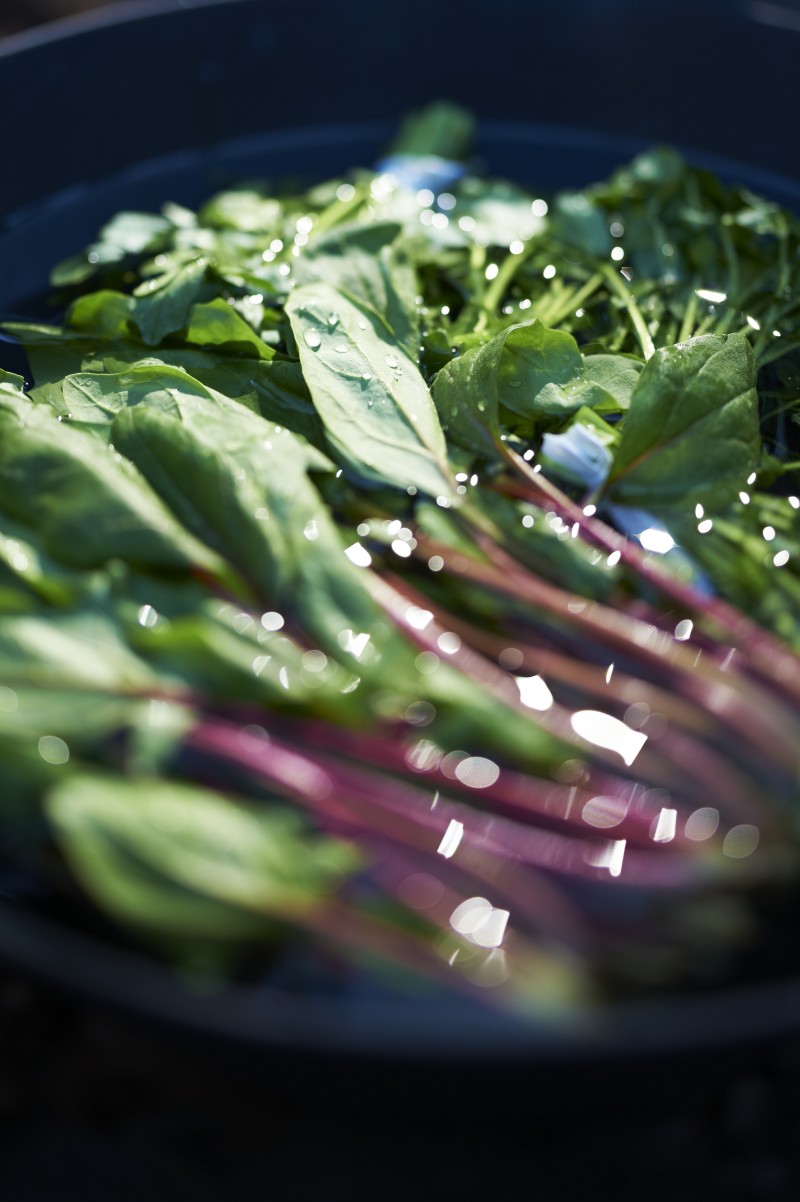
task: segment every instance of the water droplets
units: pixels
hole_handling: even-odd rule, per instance
[[[712,837],[719,827],[720,817],[719,811],[713,807],[701,807],[694,811],[686,820],[684,833],[687,839],[697,842],[704,841]]]
[[[448,655],[453,655],[457,653],[461,646],[461,639],[457,634],[450,632],[444,632],[437,638],[437,646],[442,653]]]
[[[303,338],[309,349],[316,350],[321,346],[322,340],[321,336],[318,331],[311,329],[304,332]]]
[[[671,842],[675,838],[677,827],[677,811],[671,808],[663,807],[651,825],[650,836],[654,842],[663,843]]]
[[[528,677],[518,676],[514,678],[518,689],[521,703],[528,708],[543,712],[551,708],[554,703],[554,697],[546,682],[538,675]]]
[[[613,751],[620,755],[626,765],[631,766],[646,743],[647,736],[632,729],[614,717],[601,711],[583,710],[574,713],[571,718],[571,724],[576,734],[595,746]]]
[[[458,760],[453,770],[454,777],[462,784],[473,789],[487,789],[496,783],[500,775],[500,769],[494,761],[482,756],[467,756]]]
[[[150,604],[144,604],[138,611],[137,618],[138,624],[144,627],[152,627],[157,624],[159,616],[156,610]]]
[[[372,562],[372,557],[365,547],[361,543],[357,542],[345,549],[345,554],[352,564],[358,567],[365,568],[369,567]]]
[[[625,819],[628,809],[628,802],[619,797],[609,796],[597,796],[587,801],[582,810],[582,817],[584,822],[597,829],[607,829],[617,826]]]
[[[750,824],[742,824],[733,827],[726,835],[723,842],[723,853],[730,858],[741,859],[748,857],[756,850],[759,840],[759,828]]]
[[[450,922],[453,929],[473,943],[485,948],[498,948],[502,944],[510,915],[509,911],[495,908],[488,900],[482,897],[472,897],[460,904],[451,915]]]
[[[304,652],[302,659],[302,664],[305,671],[314,674],[322,673],[328,666],[328,658],[321,650],[315,649]]]
[[[52,735],[45,735],[38,740],[38,750],[40,757],[48,763],[54,765],[61,765],[69,762],[70,754],[68,745],[62,738]]]
[[[607,869],[610,876],[617,877],[621,874],[627,841],[623,840],[611,840],[592,850],[587,856],[587,861],[595,867]]]
[[[445,858],[450,858],[454,855],[460,844],[464,833],[464,827],[462,823],[455,820],[451,820],[436,851]]]

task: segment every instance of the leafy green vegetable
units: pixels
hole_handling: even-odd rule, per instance
[[[656,508],[670,503],[723,505],[742,488],[761,457],[754,359],[748,343],[742,335],[706,336],[657,351],[644,369],[634,389],[609,480],[610,494],[621,500]]]
[[[798,897],[797,746],[800,730],[800,228],[796,218],[742,188],[729,188],[660,147],[582,191],[541,198],[517,183],[479,178],[464,161],[473,120],[448,104],[412,116],[380,167],[284,196],[250,183],[210,198],[198,213],[167,203],[160,215],[122,213],[52,275],[66,307],[58,325],[33,320],[4,326],[26,351],[30,379],[0,370],[0,745],[4,766],[0,855],[20,858],[59,895],[65,869],[104,912],[167,960],[235,978],[244,957],[279,958],[291,934],[324,964],[331,948],[347,961],[458,989],[487,988],[524,1013],[701,979],[712,959],[723,971],[758,925],[761,885]]]
[[[134,319],[146,345],[156,345],[166,336],[182,329],[188,322],[193,305],[199,298],[205,275],[205,262],[201,259],[190,258],[184,264],[179,261],[162,275],[147,279],[137,289],[134,310]]]
[[[76,773],[50,791],[46,806],[64,853],[89,892],[116,917],[160,938],[192,944],[265,939],[278,917],[298,919],[360,862],[356,850],[339,841],[308,836],[297,814],[285,809],[257,809],[199,788],[173,783]]]
[[[302,368],[330,444],[356,477],[369,483],[416,489],[431,496],[450,494],[452,486],[444,437],[426,383],[415,365],[393,341],[379,317],[324,283],[297,287],[285,305],[298,346]]]
[[[419,344],[419,316],[416,303],[418,289],[416,276],[409,253],[395,242],[402,228],[399,223],[370,224],[345,224],[316,239],[298,262],[294,276],[299,283],[315,284],[324,282],[371,309],[387,325],[395,343],[400,345],[408,357],[415,361]]]
[[[117,459],[111,449],[100,449],[91,436],[58,421],[55,414],[47,409],[3,397],[0,413],[0,474],[3,480],[0,511],[39,534],[45,549],[71,567],[94,568],[119,558],[157,569],[188,569],[196,565],[214,573],[220,562],[178,524],[130,463]]]

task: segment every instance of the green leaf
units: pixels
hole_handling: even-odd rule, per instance
[[[666,506],[723,505],[742,487],[761,456],[754,358],[747,339],[739,335],[720,336],[709,335],[658,350],[644,368],[635,387],[606,489],[612,499],[652,510]]]
[[[213,572],[220,566],[219,560],[194,539],[175,520],[135,468],[89,434],[71,429],[47,408],[26,402],[16,403],[0,398],[0,510],[28,529],[35,530],[45,551],[70,567],[94,568],[116,559],[154,568],[176,570],[201,566]]]
[[[186,394],[179,395],[174,414],[145,402],[122,411],[112,423],[112,441],[140,470],[183,525],[233,564],[265,603],[282,604],[297,584],[299,567],[306,559],[341,559],[341,572],[348,568],[338,533],[306,473],[310,465],[318,466],[318,456],[288,431],[274,426],[231,400]]]
[[[11,520],[6,516],[0,523],[0,561],[23,587],[26,593],[31,593],[55,605],[66,605],[87,592],[92,587],[92,577],[80,572],[71,571],[45,552],[29,529]]]
[[[17,338],[25,351],[37,386],[48,384],[60,384],[65,375],[79,370],[85,357],[95,353],[98,343],[97,337],[78,331],[67,330],[60,327],[37,323],[12,323],[3,323],[1,328]]]
[[[313,241],[306,252],[299,258],[295,268],[295,279],[301,284],[326,283],[358,302],[367,306],[384,321],[395,342],[401,346],[409,358],[416,361],[419,347],[419,317],[416,299],[418,288],[413,265],[397,240],[401,227],[395,222],[380,222],[369,225],[353,224],[337,227],[322,237]]]
[[[508,414],[523,418],[523,432],[530,433],[535,423],[543,418],[568,416],[584,405],[594,405],[609,401],[609,396],[604,387],[585,375],[583,358],[573,337],[565,332],[549,329],[537,320],[507,327],[488,342],[451,361],[437,375],[434,385],[434,397],[445,428],[460,445],[485,453],[491,449]]]
[[[278,199],[266,196],[253,188],[243,187],[217,193],[199,211],[202,224],[221,229],[253,233],[279,233],[283,211],[281,203]]]
[[[142,358],[142,348],[124,348],[119,346],[103,357],[102,366],[106,372],[117,372],[131,368],[154,366],[159,363],[182,369],[194,380],[206,386],[206,390],[226,397],[260,414],[269,421],[276,422],[321,448],[324,444],[323,428],[312,402],[298,361],[279,357],[269,360],[238,359],[189,347],[159,348],[157,352]]]
[[[544,390],[554,386],[569,386],[583,374],[583,360],[574,338],[568,334],[547,328],[538,321],[508,327],[477,353],[499,403],[513,412],[525,417],[536,411],[538,399]]]
[[[71,257],[56,266],[51,273],[51,282],[55,287],[73,286],[82,283],[110,266],[123,262],[128,257],[156,251],[166,245],[174,225],[167,217],[148,213],[124,212],[117,215],[103,227],[97,240],[79,254]]]
[[[606,258],[611,251],[612,243],[607,216],[591,197],[582,192],[574,193],[563,193],[557,197],[549,216],[549,231],[572,247],[593,258]]]
[[[274,920],[299,920],[359,867],[359,856],[349,844],[309,832],[298,814],[283,807],[256,807],[192,786],[146,778],[135,779],[75,773],[65,778],[47,796],[47,812],[68,863],[87,892],[114,916],[147,931],[172,938],[210,940],[251,940],[275,933]]]
[[[631,396],[638,381],[644,363],[628,356],[604,354],[592,354],[584,357],[584,372],[585,378],[604,390],[612,399],[617,409],[624,411],[630,407]]]
[[[467,110],[451,102],[439,101],[408,115],[404,120],[391,146],[390,155],[407,155],[415,157],[433,155],[452,160],[460,160],[468,155],[474,135],[474,116]]]
[[[275,353],[246,321],[223,298],[217,298],[209,302],[192,306],[185,334],[186,342],[204,347],[214,347],[222,354],[237,354],[267,360],[273,358]]]
[[[312,659],[310,669],[303,649],[284,633],[268,630],[251,615],[205,597],[190,611],[171,615],[165,622],[161,609],[150,627],[130,619],[127,630],[128,638],[142,656],[160,671],[187,683],[194,692],[240,705],[246,702],[283,709],[299,706],[341,721],[352,704],[348,689],[354,681],[353,671],[346,672],[333,660]],[[153,600],[157,604],[154,592],[149,593]]]
[[[205,280],[206,262],[203,258],[193,258],[186,262],[179,258],[164,274],[144,282],[137,288],[134,318],[146,345],[156,345],[168,335],[181,330],[187,323],[192,307],[198,299]]]
[[[53,689],[78,688],[88,690],[114,692],[141,691],[152,688],[156,678],[152,672],[122,639],[116,624],[106,612],[96,606],[87,606],[74,612],[55,612],[46,609],[18,615],[5,614],[0,622],[0,679],[15,689],[24,685]]]
[[[214,398],[210,390],[179,368],[159,364],[145,363],[134,365],[128,370],[117,373],[78,373],[65,378],[62,388],[63,412],[75,420],[88,425],[108,425],[118,413],[125,409],[145,402],[152,408],[179,415],[181,401],[189,397]]]
[[[25,396],[24,391],[25,381],[22,376],[2,370],[0,370],[0,396],[9,396],[13,399],[24,399]]]
[[[68,328],[105,339],[126,338],[130,336],[135,308],[135,302],[132,297],[113,290],[105,289],[79,297],[68,309],[64,319]]]
[[[254,390],[255,401],[262,416],[266,419],[278,423],[294,433],[301,435],[319,449],[325,446],[324,428],[311,398],[300,364],[296,361],[276,359],[267,365],[260,364],[249,376],[249,382]],[[221,387],[219,391],[227,391]]]
[[[505,181],[479,181],[469,177],[457,186],[459,218],[466,217],[474,222],[465,241],[471,241],[481,246],[506,248],[516,240],[526,241],[544,229],[544,218],[532,215],[530,193]]]
[[[197,421],[196,428],[183,422],[183,415],[168,414],[155,407],[140,405],[121,411],[112,425],[112,440],[137,467],[183,526],[238,568],[266,602],[277,599],[289,575],[290,549],[266,502],[264,484],[252,470],[252,461],[257,455],[248,456],[249,473],[222,445],[215,445],[213,434],[219,425]]]
[[[162,245],[164,238],[173,231],[173,222],[165,216],[145,212],[125,211],[117,214],[102,228],[99,240],[104,246],[116,248],[121,254],[136,255],[151,251]]]
[[[431,395],[415,363],[391,340],[380,318],[327,284],[297,286],[287,300],[286,308],[297,343],[303,372],[336,458],[356,477],[371,484],[415,489],[430,495],[450,495],[454,488],[448,465],[445,441]]]

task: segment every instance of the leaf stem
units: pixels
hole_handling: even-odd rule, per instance
[[[481,312],[476,323],[475,332],[482,332],[488,323],[489,318],[493,315],[501,302],[513,278],[526,256],[525,254],[516,255],[509,252],[499,267],[498,273],[486,289],[481,304]]]
[[[538,499],[542,498],[570,525],[578,524],[580,531],[589,542],[611,554],[618,554],[621,561],[637,575],[687,610],[701,615],[723,630],[744,653],[759,676],[770,683],[776,691],[800,702],[800,659],[790,648],[721,598],[709,598],[653,564],[639,547],[595,517],[584,514],[583,509],[564,494],[541,473],[536,471],[504,442],[497,440],[497,450],[510,466],[529,483]]]
[[[641,347],[643,356],[647,361],[655,352],[655,347],[652,337],[641,312],[634,298],[631,290],[623,284],[616,269],[605,264],[601,269],[603,275],[613,292],[623,303],[629,315]]]
[[[604,276],[598,271],[590,277],[577,291],[571,293],[566,300],[561,301],[555,309],[547,311],[541,319],[548,325],[555,326],[572,312],[582,306],[597,290],[603,284]]]
[[[698,300],[695,290],[692,289],[684,312],[683,317],[676,341],[680,343],[686,341],[691,337],[695,324],[697,316]]]

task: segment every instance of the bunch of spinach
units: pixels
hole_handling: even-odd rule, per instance
[[[395,983],[481,989],[529,1012],[629,988],[702,977],[752,934],[759,890],[796,883],[800,558],[794,429],[800,417],[800,226],[788,213],[656,149],[587,191],[544,199],[464,168],[469,118],[446,105],[409,121],[385,165],[284,197],[255,184],[216,195],[197,214],[177,206],[114,217],[90,247],[52,272],[62,321],[5,324],[25,349],[31,377],[0,375],[0,741],[9,783],[0,815],[0,855],[69,894],[75,881],[116,922],[179,963],[207,973],[236,974],[256,950],[285,969],[299,947],[393,970]]]

